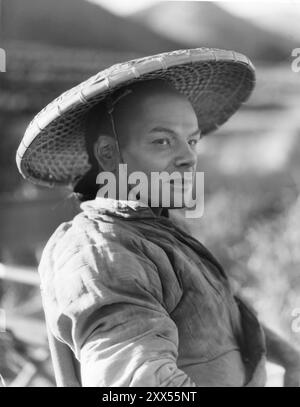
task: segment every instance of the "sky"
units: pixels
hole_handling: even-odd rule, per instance
[[[259,1],[255,0],[232,0],[230,1],[220,1],[219,3],[226,9],[234,14],[250,19],[262,27],[281,32],[284,34],[294,36],[300,39],[300,0],[263,0]],[[158,2],[160,0],[87,0],[89,1],[100,4],[116,14],[127,15],[134,12],[149,6]]]

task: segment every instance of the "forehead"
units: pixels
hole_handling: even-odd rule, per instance
[[[135,115],[134,120],[137,124],[144,123],[145,125],[158,124],[174,126],[194,127],[198,125],[197,117],[191,104],[185,96],[175,93],[157,92],[155,93],[143,95],[138,101],[137,99],[136,110],[137,114]]]

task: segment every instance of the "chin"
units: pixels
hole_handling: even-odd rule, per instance
[[[169,205],[163,205],[161,202],[159,206],[161,208],[169,209],[173,210],[171,209],[182,209],[186,208],[186,205],[184,204],[180,205],[182,206],[175,205],[175,203],[171,201]]]

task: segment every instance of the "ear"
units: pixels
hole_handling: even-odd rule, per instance
[[[113,171],[116,169],[118,157],[117,152],[116,143],[113,137],[104,134],[100,135],[94,145],[93,151],[94,155],[101,167],[105,171]]]

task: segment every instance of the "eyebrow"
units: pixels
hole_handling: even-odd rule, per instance
[[[174,130],[161,126],[156,126],[150,130],[150,133],[154,133],[159,132],[167,133],[174,136],[177,136],[177,134]],[[191,134],[188,136],[190,137],[194,136],[198,134],[201,135],[201,131],[199,128],[196,130]]]

